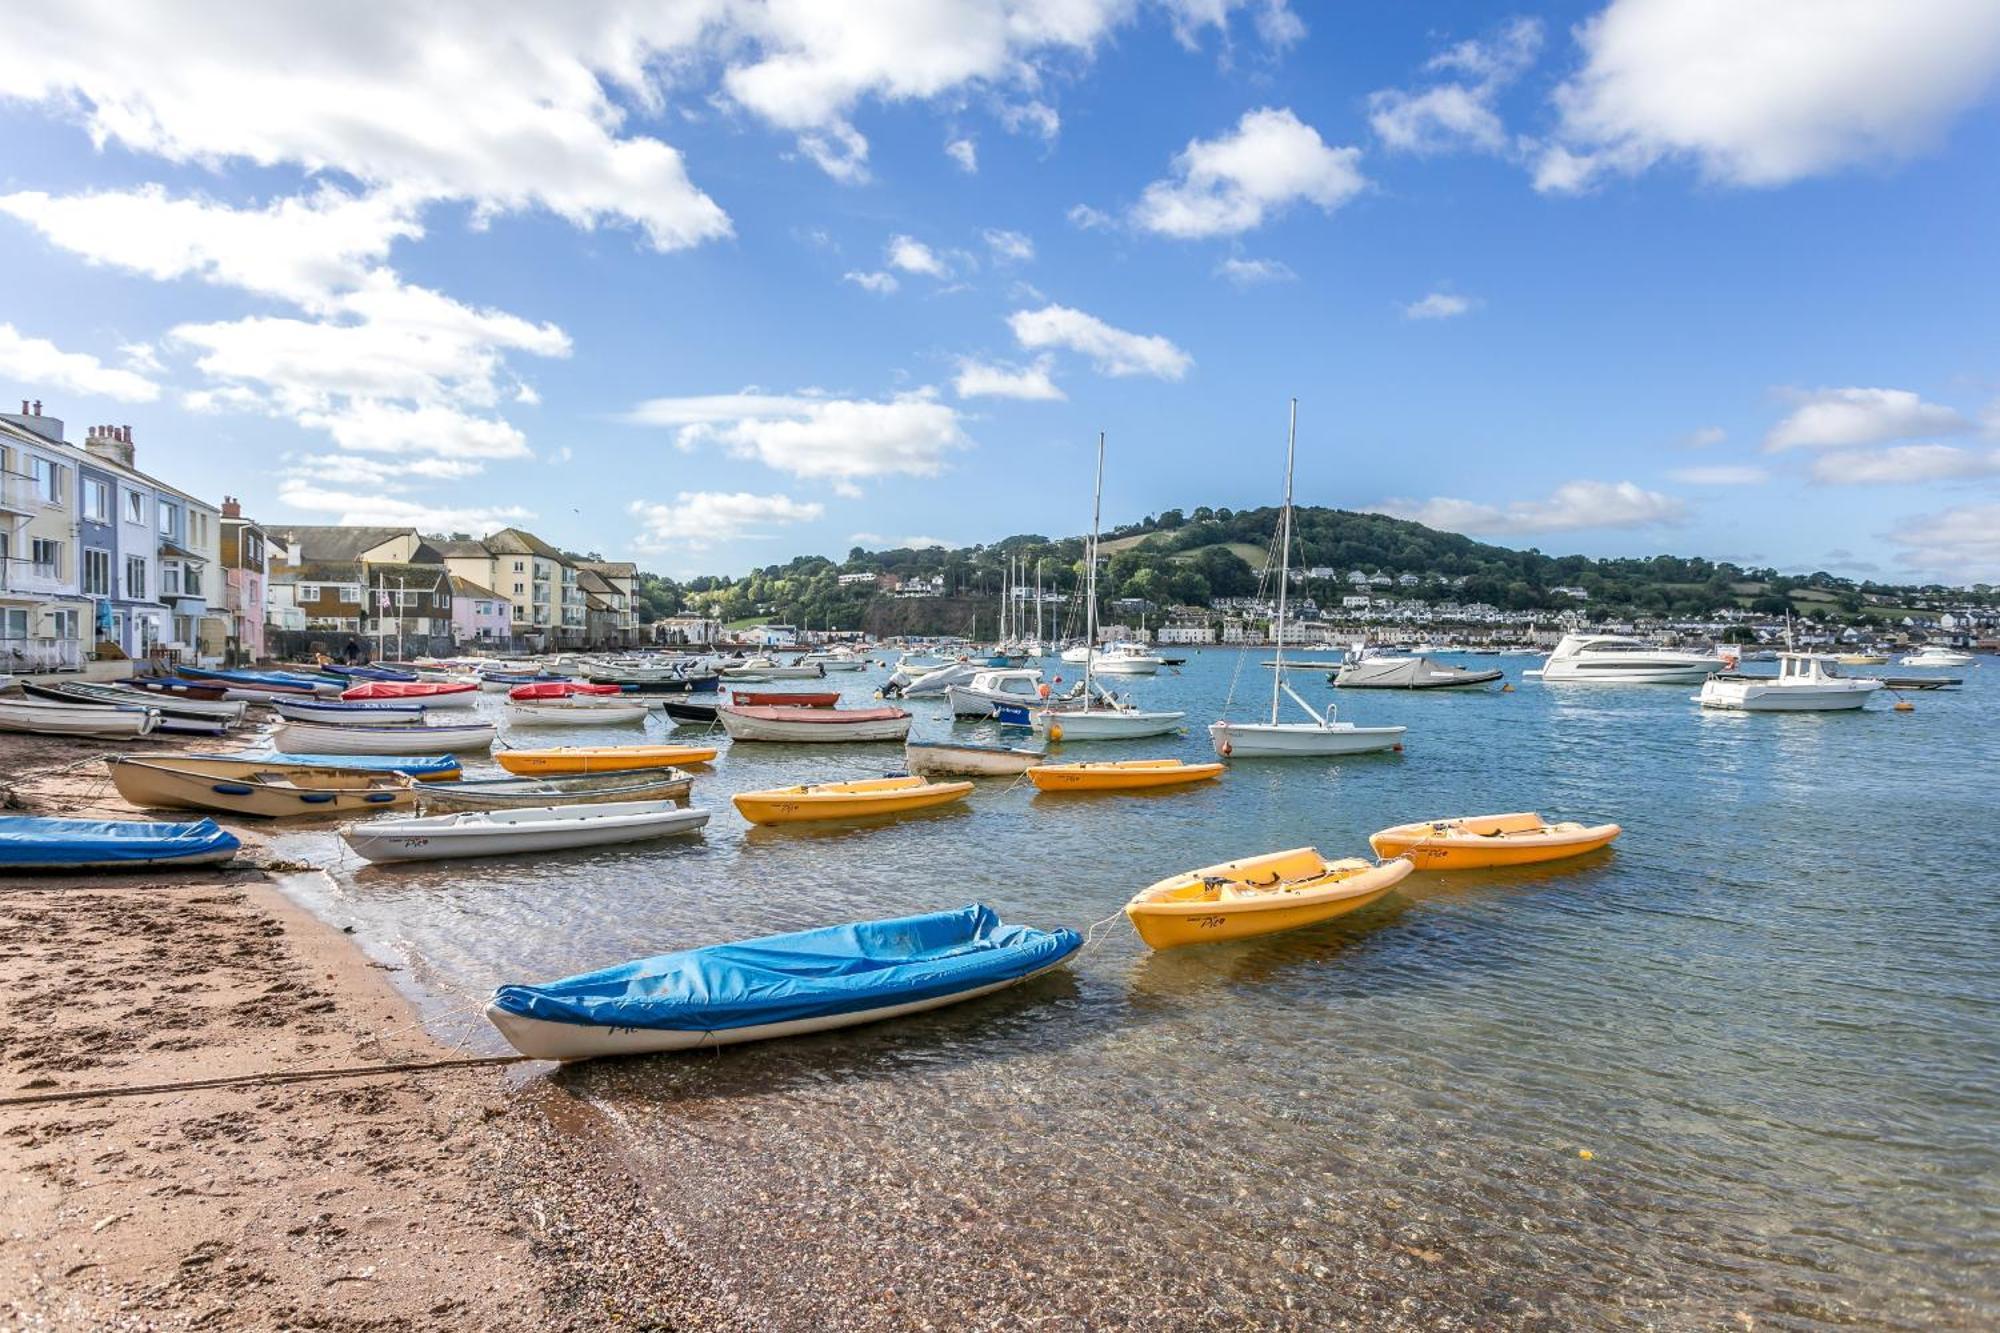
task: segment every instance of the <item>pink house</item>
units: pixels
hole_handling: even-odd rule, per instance
[[[513,614],[511,600],[468,580],[454,576],[451,580],[454,638],[460,646],[475,646],[482,643],[505,644],[511,639]]]
[[[239,500],[226,496],[221,507],[220,552],[223,571],[222,606],[228,621],[228,635],[236,662],[254,662],[265,656],[268,585],[267,538],[263,528],[242,516]]]

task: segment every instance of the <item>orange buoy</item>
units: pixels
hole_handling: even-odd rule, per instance
[[[1060,724],[1051,723],[1048,733],[1050,742],[1060,742],[1063,734]]]
[[[1892,711],[1901,712],[1910,712],[1914,711],[1914,706],[1909,700],[1899,700],[1893,707]]]

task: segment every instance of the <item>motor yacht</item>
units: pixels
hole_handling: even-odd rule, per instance
[[[1715,654],[1663,648],[1622,634],[1565,634],[1538,673],[1532,670],[1523,674],[1539,677],[1545,683],[1604,682],[1623,684],[1696,683],[1723,669],[1725,662]]]

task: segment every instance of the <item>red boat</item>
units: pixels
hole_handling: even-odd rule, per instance
[[[477,694],[478,686],[469,683],[372,681],[346,689],[339,696],[344,702],[399,699],[406,700],[441,701],[451,697]]]
[[[732,702],[738,706],[766,706],[789,707],[832,708],[837,705],[839,697],[838,692],[805,692],[732,690]]]
[[[565,698],[577,695],[612,696],[624,693],[622,687],[614,684],[597,684],[577,682],[558,681],[554,682],[536,682],[513,687],[508,693],[509,699],[524,701]]]

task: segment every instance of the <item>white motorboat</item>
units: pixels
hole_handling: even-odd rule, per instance
[[[1436,689],[1480,686],[1503,678],[1504,671],[1492,668],[1470,669],[1438,664],[1423,656],[1373,657],[1341,665],[1330,677],[1331,683],[1340,688],[1407,689]]]
[[[1836,711],[1858,709],[1865,705],[1869,696],[1884,686],[1882,680],[1839,676],[1836,666],[1815,655],[1787,652],[1779,654],[1776,676],[1720,674],[1707,677],[1696,700],[1702,707],[1740,711]]]
[[[162,717],[158,709],[133,705],[72,704],[46,701],[9,699],[0,702],[0,730],[54,736],[124,739],[150,735],[158,726]]]
[[[923,776],[1016,776],[1045,761],[1048,757],[1044,751],[993,745],[946,742],[906,742],[905,767],[913,774]]]
[[[420,703],[332,703],[323,701],[274,699],[269,705],[279,717],[288,721],[311,723],[333,726],[363,726],[422,725],[426,715],[426,706]]]
[[[395,725],[365,727],[288,721],[280,724],[273,737],[273,745],[281,752],[311,755],[326,754],[379,755],[434,755],[490,749],[496,735],[496,727],[491,723]]]
[[[799,665],[816,665],[826,672],[848,672],[861,670],[865,664],[865,659],[847,654],[829,651],[807,653],[799,659]]]
[[[1897,664],[1906,667],[1933,668],[1948,668],[1972,665],[1976,660],[1973,654],[1938,644],[1926,644],[1918,652],[1901,657]]]
[[[985,717],[991,715],[996,705],[1032,707],[1041,701],[1045,689],[1041,670],[1029,668],[1009,668],[977,671],[968,683],[949,685],[947,691],[953,717]]]
[[[1526,675],[1537,676],[1545,683],[1595,682],[1619,684],[1696,683],[1725,668],[1724,660],[1716,654],[1664,648],[1624,635],[1570,633],[1564,636],[1538,673],[1530,670]]]
[[[1362,726],[1338,721],[1331,707],[1322,715],[1292,689],[1286,679],[1284,649],[1289,573],[1297,400],[1291,399],[1284,495],[1279,536],[1281,556],[1273,637],[1276,644],[1268,721],[1242,722],[1219,719],[1207,728],[1216,754],[1225,759],[1256,757],[1315,757],[1402,750],[1403,726]],[[1280,722],[1282,701],[1288,697],[1310,720],[1298,722]]]
[[[987,669],[981,662],[959,661],[939,667],[914,678],[894,692],[904,698],[912,698],[944,695],[953,685],[969,685],[978,674]],[[891,690],[885,689],[885,695],[891,694]]]
[[[825,673],[819,664],[782,665],[769,658],[750,658],[739,666],[723,668],[720,673],[723,679],[734,681],[759,681],[821,678]]]
[[[1089,664],[1097,675],[1155,675],[1164,664],[1164,660],[1141,645],[1121,642],[1108,645],[1094,652],[1082,647],[1071,648],[1062,654],[1062,661],[1076,665]]]
[[[645,702],[629,702],[621,697],[572,696],[566,699],[520,700],[509,701],[506,711],[509,724],[519,726],[546,726],[615,725],[644,721],[649,708]]]
[[[1031,725],[1053,742],[1144,738],[1180,731],[1185,715],[1183,711],[1142,710],[1122,701],[1101,700],[1095,678],[1097,653],[1084,653],[1080,708],[1049,704],[1031,711]],[[1092,533],[1088,550],[1085,645],[1096,642],[1097,570],[1105,441],[1100,431],[1094,492]]]
[[[711,814],[706,808],[683,808],[672,800],[563,805],[406,818],[384,818],[343,826],[342,839],[358,854],[373,862],[419,860],[544,852],[655,839],[695,832],[707,823]]]

